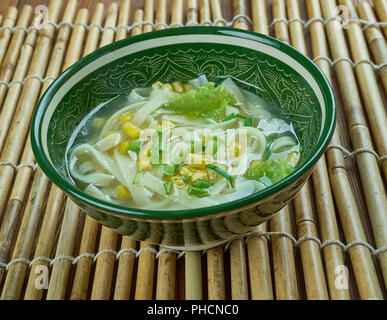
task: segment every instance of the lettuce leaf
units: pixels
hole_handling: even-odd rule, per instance
[[[280,158],[277,162],[272,159],[265,161],[260,162],[257,166],[251,169],[247,170],[244,176],[248,179],[253,180],[257,180],[264,176],[268,177],[271,181],[273,185],[289,175],[294,172],[295,168],[285,160]]]
[[[202,118],[210,118],[219,119],[225,116],[225,110],[227,105],[235,105],[237,99],[228,90],[220,86],[215,88],[215,84],[213,82],[209,82],[204,86],[192,91],[178,95],[165,104],[164,108],[170,109],[178,113],[183,114],[188,117],[193,119]]]

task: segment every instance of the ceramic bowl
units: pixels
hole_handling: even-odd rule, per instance
[[[34,152],[38,163],[47,176],[89,215],[104,225],[132,238],[179,249],[196,250],[220,244],[252,230],[258,225],[269,219],[292,199],[309,177],[314,166],[325,150],[335,128],[336,112],[334,96],[327,80],[315,64],[297,50],[273,38],[247,31],[216,27],[185,27],[154,32],[133,37],[106,46],[87,56],[61,74],[46,92],[38,104],[33,118],[31,139]],[[120,206],[97,199],[83,192],[72,183],[66,165],[66,154],[70,137],[85,116],[97,105],[137,87],[147,87],[157,81],[168,82],[193,79],[204,73],[210,81],[217,81],[218,77],[231,76],[265,90],[257,92],[252,86],[241,86],[281,106],[288,119],[292,122],[300,140],[303,150],[300,162],[295,172],[283,180],[262,191],[231,202],[206,208],[172,211],[144,210]]]

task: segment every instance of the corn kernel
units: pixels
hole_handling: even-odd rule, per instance
[[[130,113],[125,113],[120,116],[120,121],[121,123],[125,122],[129,122],[130,121],[134,118],[134,114]]]
[[[139,137],[141,133],[141,129],[130,122],[128,122],[124,124],[123,127],[124,130],[130,138],[135,139],[139,138]]]
[[[182,176],[176,175],[171,177],[169,178],[171,179],[169,179],[172,183],[178,187],[182,187],[186,185],[185,184],[183,180],[184,178]]]
[[[297,152],[291,152],[288,156],[287,161],[288,159],[288,161],[292,166],[296,167],[300,159],[300,154]]]
[[[252,169],[258,166],[260,162],[257,160],[255,160],[251,162],[250,168]]]
[[[122,185],[120,185],[116,187],[116,192],[117,196],[121,199],[130,199],[131,195],[129,190],[126,186]]]
[[[162,87],[164,89],[168,89],[172,91],[174,91],[174,90],[171,84],[167,83],[165,84],[163,84]]]
[[[155,90],[162,89],[163,84],[159,81],[158,81],[152,85],[152,89]]]
[[[206,170],[200,170],[196,172],[195,172],[192,177],[191,181],[194,182],[199,179],[209,180],[208,179],[208,175]]]
[[[184,92],[188,92],[193,90],[193,87],[189,84],[183,84],[183,86]]]
[[[176,81],[172,83],[173,88],[175,92],[180,93],[184,93],[184,89],[181,82],[180,81]]]
[[[186,178],[186,177],[190,177],[191,176],[195,173],[195,169],[192,168],[188,165],[184,165],[180,168],[179,173],[179,174]]]
[[[126,155],[128,154],[128,149],[131,143],[130,141],[125,141],[120,144],[119,149],[120,153]]]

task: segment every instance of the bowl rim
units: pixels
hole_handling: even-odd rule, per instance
[[[336,110],[336,102],[333,90],[325,75],[311,59],[293,47],[269,36],[250,31],[226,27],[204,26],[196,26],[192,27],[185,27],[156,31],[126,38],[103,47],[84,57],[64,71],[48,88],[38,103],[34,112],[31,124],[31,145],[38,164],[51,181],[71,197],[82,203],[109,214],[129,218],[153,220],[184,220],[216,215],[229,211],[234,211],[253,204],[263,199],[274,195],[293,183],[309,172],[324,153],[330,141],[336,126],[337,117]],[[283,52],[299,62],[306,68],[315,79],[319,86],[325,102],[326,110],[326,116],[321,135],[312,155],[290,175],[279,182],[258,192],[237,200],[209,207],[168,211],[164,210],[146,210],[138,208],[130,208],[111,203],[92,197],[65,180],[50,163],[43,150],[41,132],[41,121],[47,106],[57,89],[68,78],[79,70],[85,64],[122,47],[146,40],[187,34],[194,34],[198,35],[213,34],[232,36],[249,40],[254,40],[271,46]]]

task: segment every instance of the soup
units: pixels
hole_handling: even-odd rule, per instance
[[[102,200],[128,207],[157,210],[169,210],[188,209],[213,206],[242,198],[266,188],[280,181],[294,171],[300,159],[300,144],[292,125],[279,112],[280,108],[271,105],[256,95],[239,87],[235,79],[227,78],[218,85],[208,81],[205,76],[186,82],[163,83],[157,82],[150,88],[136,88],[126,96],[121,96],[95,109],[76,130],[68,148],[68,170],[76,185],[87,193]]]

